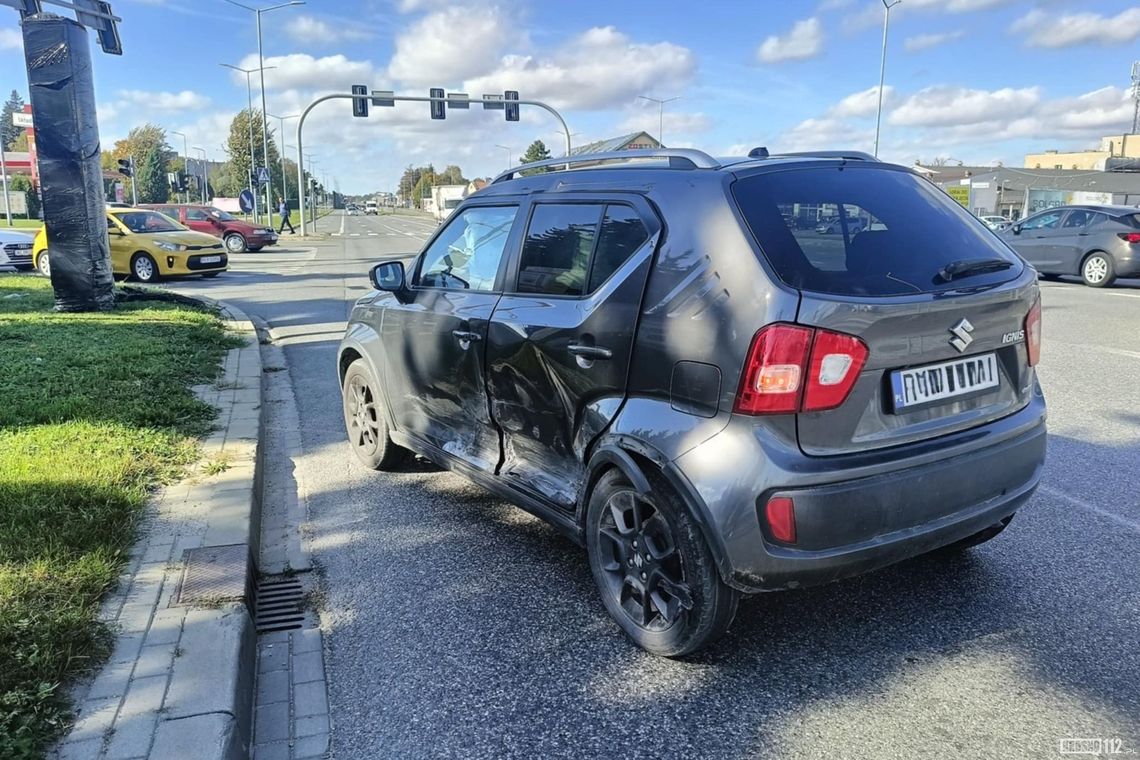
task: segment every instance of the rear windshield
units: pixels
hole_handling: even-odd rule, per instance
[[[842,167],[833,166],[762,173],[739,179],[732,187],[734,197],[761,250],[784,282],[800,290],[843,295],[889,296],[989,285],[1007,281],[1022,271],[1018,258],[986,227],[931,182],[906,172],[873,166],[847,164]],[[1008,269],[976,273],[946,282],[938,274],[948,263],[980,259],[1000,259],[1013,263]]]

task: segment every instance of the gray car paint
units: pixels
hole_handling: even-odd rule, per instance
[[[1080,275],[1082,263],[1089,254],[1099,251],[1112,256],[1116,277],[1140,276],[1140,246],[1128,243],[1118,237],[1119,233],[1140,232],[1135,226],[1119,221],[1118,216],[1140,214],[1140,208],[1100,205],[1060,206],[1044,210],[998,233],[1001,238],[1040,272],[1045,274]],[[1072,213],[1081,210],[1107,214],[1110,220],[1093,228],[1064,226]],[[1059,211],[1063,213],[1056,228],[1035,230],[1023,228],[1025,224],[1045,214]]]

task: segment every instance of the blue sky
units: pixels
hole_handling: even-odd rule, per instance
[[[295,114],[316,97],[357,84],[425,96],[430,85],[477,94],[511,89],[557,106],[569,124],[576,144],[641,129],[658,134],[657,108],[636,96],[679,97],[665,108],[664,142],[725,155],[763,144],[775,150],[872,147],[882,28],[881,0],[752,0],[748,2],[485,0],[312,0],[263,15],[266,63],[266,95],[270,114]],[[1128,96],[1131,62],[1140,56],[1140,4],[1105,0],[905,0],[892,10],[880,154],[902,164],[944,156],[972,163],[1019,165],[1026,151],[1094,146],[1100,136],[1129,131],[1133,112]],[[219,63],[257,67],[253,14],[218,0],[113,0],[125,52],[121,58],[103,55],[94,44],[101,138],[106,146],[145,120],[188,134],[190,143],[220,160],[229,120],[246,102],[245,76],[220,68]],[[331,184],[351,193],[393,188],[407,163],[459,164],[468,176],[491,175],[505,167],[508,146],[516,157],[536,137],[556,150],[563,145],[554,121],[543,112],[524,108],[521,123],[506,124],[501,112],[455,111],[443,122],[428,120],[427,104],[404,104],[353,120],[347,100],[318,106],[305,124],[305,146]],[[16,12],[0,6],[0,89],[27,92]],[[295,121],[286,122],[286,144],[295,146]],[[171,137],[171,146],[182,151],[181,137]]]

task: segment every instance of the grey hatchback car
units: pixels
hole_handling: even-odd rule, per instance
[[[1051,279],[1061,275],[1079,275],[1087,286],[1108,287],[1118,278],[1140,276],[1140,209],[1135,207],[1104,205],[1081,205],[1050,208],[1028,217],[998,233],[1016,251],[1045,277]]]
[[[1046,407],[1034,370],[1040,354],[1041,318],[1036,274],[962,207],[913,171],[852,152],[714,159],[700,151],[663,150],[608,154],[531,164],[525,177],[508,172],[462,204],[413,260],[380,262],[370,272],[375,291],[355,303],[338,355],[345,424],[353,453],[373,469],[397,469],[412,452],[459,473],[546,520],[583,546],[606,611],[635,643],[656,654],[674,657],[698,650],[728,629],[741,595],[830,582],[940,548],[973,546],[1001,532],[1038,485],[1045,457]],[[825,217],[859,218],[861,228],[821,236],[810,221]]]

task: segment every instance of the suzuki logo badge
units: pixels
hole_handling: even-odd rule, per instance
[[[954,336],[949,340],[950,344],[960,352],[964,352],[966,349],[974,340],[971,334],[974,329],[973,325],[966,319],[964,318],[949,330]]]

